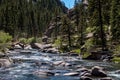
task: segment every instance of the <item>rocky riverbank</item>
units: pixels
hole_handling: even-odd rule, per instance
[[[50,53],[44,53],[39,50],[33,49],[15,49],[6,52],[10,59],[12,59],[13,63],[10,62],[7,58],[1,59],[0,60],[0,70],[2,71],[0,74],[0,78],[4,80],[8,80],[6,77],[11,78],[13,78],[9,80],[15,80],[16,80],[19,78],[19,80],[23,80],[23,79],[24,78],[27,77],[27,79],[24,79],[25,80],[33,80],[34,77],[36,78],[34,80],[38,80],[42,78],[44,80],[46,80],[46,78],[51,78],[51,80],[55,80],[52,78],[55,78],[59,80],[65,80],[65,79],[70,80],[116,80],[118,79],[116,78],[109,75],[111,75],[111,71],[114,69],[114,74],[120,75],[119,74],[119,70],[115,69],[113,68],[115,67],[110,64],[112,63],[106,63],[97,61],[93,61],[89,60],[90,61],[83,60],[77,56],[69,56],[56,54]],[[7,76],[3,76],[5,75],[10,75],[14,77]],[[29,78],[28,77],[28,75],[34,76]],[[19,77],[22,76],[23,76],[23,78],[21,78]],[[59,79],[59,77],[63,77],[61,78]],[[4,68],[6,69],[3,69]],[[71,79],[70,78],[71,76]]]

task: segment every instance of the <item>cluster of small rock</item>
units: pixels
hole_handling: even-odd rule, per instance
[[[80,65],[78,65],[74,66],[78,69],[74,70],[72,70],[67,73],[64,73],[63,76],[75,76],[80,77],[80,80],[93,80],[93,78],[96,78],[94,77],[99,78],[99,80],[114,80],[112,78],[108,77],[107,73],[106,72],[103,68],[98,66],[94,66],[90,69],[84,67]],[[53,63],[52,64],[53,69],[49,70],[51,69],[47,70],[44,70],[46,71],[42,70],[33,72],[33,74],[39,76],[39,77],[44,76],[54,76],[59,75],[59,72],[56,72],[58,73],[51,71],[55,69],[55,67],[65,67],[63,68],[68,67],[73,65],[73,64],[62,61],[57,61]]]
[[[39,49],[41,52],[52,53],[59,53],[59,50],[55,48],[52,44],[45,44],[35,43],[30,46],[33,48]]]

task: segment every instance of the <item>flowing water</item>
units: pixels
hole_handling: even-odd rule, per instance
[[[15,50],[10,52],[9,57],[13,59],[15,63],[11,66],[6,68],[0,68],[0,80],[80,80],[80,77],[78,76],[64,76],[63,74],[68,72],[73,71],[77,69],[76,66],[84,66],[88,68],[90,68],[94,66],[99,66],[103,67],[107,70],[108,76],[109,76],[115,80],[120,80],[120,74],[115,74],[115,71],[119,69],[120,69],[120,68],[119,64],[116,64],[109,62],[93,61],[83,60],[78,57],[74,57],[62,56],[58,54],[43,53],[38,51],[39,50],[26,50],[28,51],[22,50]],[[43,76],[35,75],[34,72],[36,71],[40,71],[40,70],[44,71],[48,71],[56,73],[54,76]],[[70,64],[72,64],[72,66],[66,66],[68,67],[62,66],[57,66],[55,68],[52,64],[57,61],[64,61]],[[94,78],[93,80],[99,80],[95,78]],[[42,66],[41,64],[42,62]]]

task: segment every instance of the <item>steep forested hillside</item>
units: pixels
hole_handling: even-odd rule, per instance
[[[64,13],[66,13],[67,9],[64,5],[64,4],[59,1],[61,0],[0,0],[0,30],[4,30],[5,32],[9,32],[12,36],[17,37],[24,37],[41,36],[46,29],[51,20],[56,16],[61,15]]]
[[[2,30],[10,34],[14,38],[23,38],[27,39],[32,37],[42,39],[47,36],[47,38],[46,43],[48,40],[48,43],[51,42],[64,51],[70,51],[76,49],[78,53],[82,52],[83,49],[90,52],[94,50],[106,50],[113,49],[113,50],[118,46],[119,49],[120,39],[120,19],[120,8],[119,10],[120,5],[120,1],[118,0],[75,0],[75,4],[73,8],[69,10],[68,11],[64,4],[59,0],[0,0],[0,30]]]

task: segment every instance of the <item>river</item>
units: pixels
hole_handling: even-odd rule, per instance
[[[100,66],[105,68],[106,71],[107,69],[108,76],[114,79],[115,80],[120,80],[120,74],[115,73],[115,71],[120,69],[120,65],[112,62],[93,61],[91,60],[82,60],[81,58],[72,56],[64,56],[57,54],[43,53],[38,50],[33,49],[31,50],[21,50],[17,49],[19,50],[9,51],[11,52],[7,55],[12,59],[13,59],[15,63],[9,67],[5,68],[0,68],[0,80],[80,80],[80,77],[78,76],[68,76],[62,75],[71,71],[74,71],[78,68],[75,66],[83,66],[87,68],[90,68],[94,66]],[[54,72],[56,74],[53,76],[43,76],[35,75],[34,72],[39,70],[46,71]],[[72,65],[66,67],[64,66],[57,66],[55,67],[51,65],[55,62],[59,62],[60,61],[64,61]],[[93,80],[99,80],[99,78],[93,78]]]

